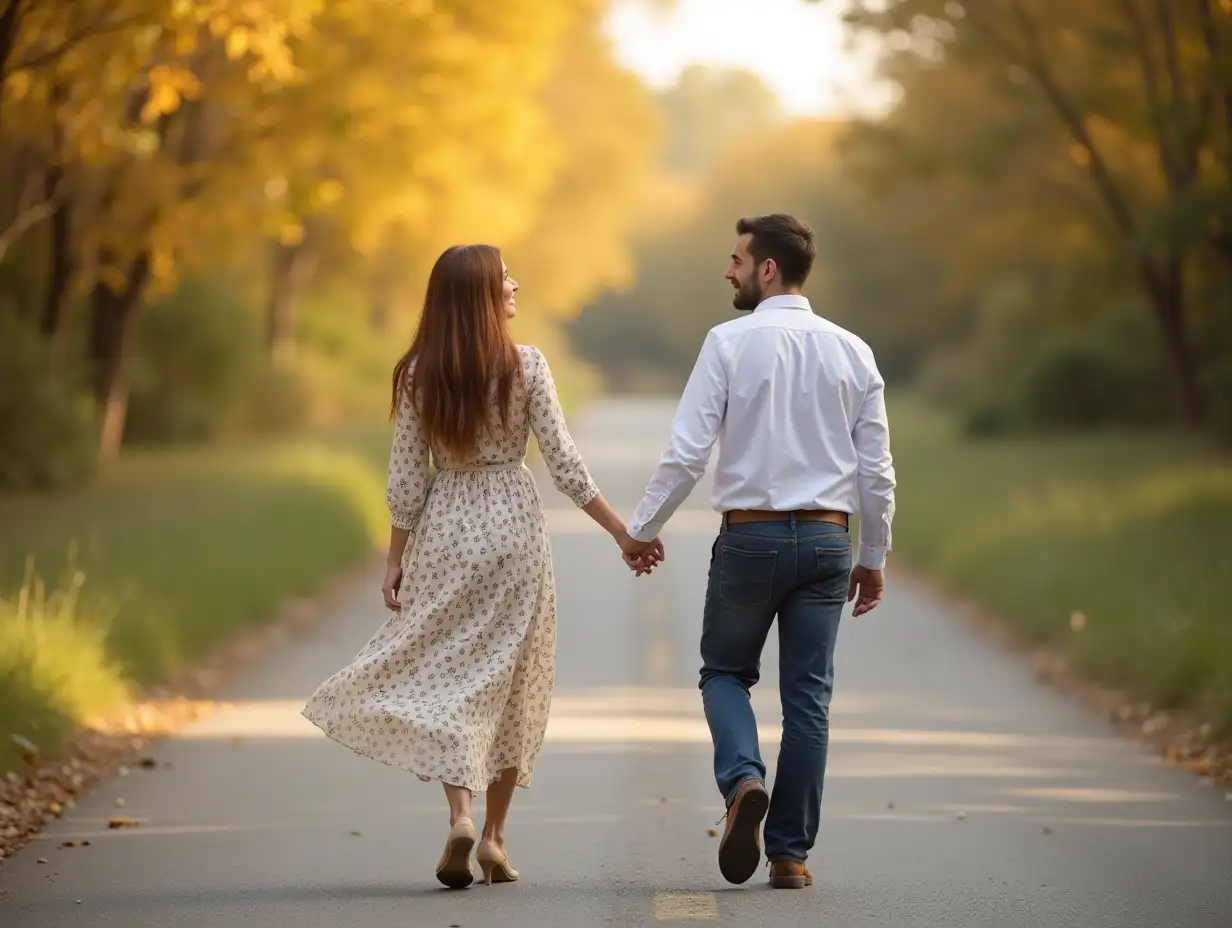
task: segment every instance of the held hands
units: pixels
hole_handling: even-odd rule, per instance
[[[651,573],[654,568],[665,559],[664,547],[662,541],[657,538],[649,542],[643,542],[632,539],[628,534],[622,532],[617,538],[626,565],[638,576]]]
[[[873,610],[880,604],[885,588],[884,571],[857,565],[851,570],[847,602],[856,601],[853,611],[853,616],[860,616]]]

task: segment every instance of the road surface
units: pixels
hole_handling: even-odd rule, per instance
[[[888,597],[876,613],[845,625],[840,637],[830,768],[811,891],[770,891],[763,871],[739,888],[722,882],[709,829],[722,816],[696,684],[699,618],[715,521],[704,482],[664,533],[670,561],[651,577],[632,578],[608,541],[544,481],[560,592],[557,698],[534,788],[516,796],[508,840],[520,883],[455,892],[442,889],[433,876],[447,826],[440,787],[354,755],[320,735],[297,713],[315,685],[353,656],[382,618],[376,577],[334,619],[245,675],[222,696],[234,704],[155,747],[160,767],[109,780],[0,869],[0,924],[7,928],[249,926],[265,928],[467,928],[631,926],[702,922],[736,926],[983,928],[1214,928],[1232,925],[1232,801],[1154,759],[1032,680],[1029,671],[975,636],[937,602],[892,580]],[[607,497],[624,513],[636,502],[666,433],[672,406],[655,400],[598,405],[575,422],[575,436]],[[767,760],[773,770],[778,719],[773,635],[756,699]],[[110,831],[105,825],[117,813],[141,821],[138,828]],[[71,838],[91,840],[91,847],[61,849]]]

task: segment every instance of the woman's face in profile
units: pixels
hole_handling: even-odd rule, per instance
[[[506,317],[512,320],[516,315],[516,292],[519,288],[518,284],[509,274],[507,266],[503,266],[504,279],[503,280],[503,290],[504,306]]]

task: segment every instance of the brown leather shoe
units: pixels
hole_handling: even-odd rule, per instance
[[[769,795],[764,785],[758,780],[750,778],[741,783],[728,810],[725,832],[721,840],[718,853],[720,870],[726,881],[735,884],[743,884],[756,872],[761,858],[760,826],[769,808]]]
[[[770,863],[770,883],[773,888],[801,889],[813,885],[813,877],[805,863],[793,860],[777,860]]]

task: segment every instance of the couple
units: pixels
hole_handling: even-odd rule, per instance
[[[539,494],[523,458],[532,431],[555,486],[615,538],[631,571],[649,574],[665,557],[658,533],[700,478],[721,435],[713,501],[723,520],[712,554],[701,634],[701,698],[714,743],[714,771],[728,811],[718,854],[721,873],[730,883],[745,883],[760,865],[762,820],[772,886],[798,889],[813,883],[805,862],[817,835],[827,752],[834,649],[843,604],[855,599],[854,616],[873,610],[881,600],[895,488],[881,378],[869,348],[853,335],[813,314],[801,291],[816,255],[810,229],[792,216],[778,214],[741,220],[727,272],[737,309],[753,312],[710,330],[680,402],[669,443],[628,526],[601,496],[569,434],[547,363],[538,349],[515,345],[509,330],[518,288],[493,246],[450,247],[431,272],[418,333],[393,372],[393,413],[396,419],[387,494],[392,526],[383,593],[390,615],[352,662],[318,687],[303,713],[330,737],[360,754],[444,784],[451,826],[435,875],[449,888],[472,884],[472,849],[487,884],[517,880],[505,844],[505,822],[515,787],[529,787],[546,728],[554,684],[556,619],[552,561]],[[761,652],[774,617],[778,616],[783,735],[773,795],[767,791],[749,690],[758,681]],[[485,826],[477,837],[472,817],[472,794],[487,791]],[[863,520],[854,568],[847,521],[858,505]]]

